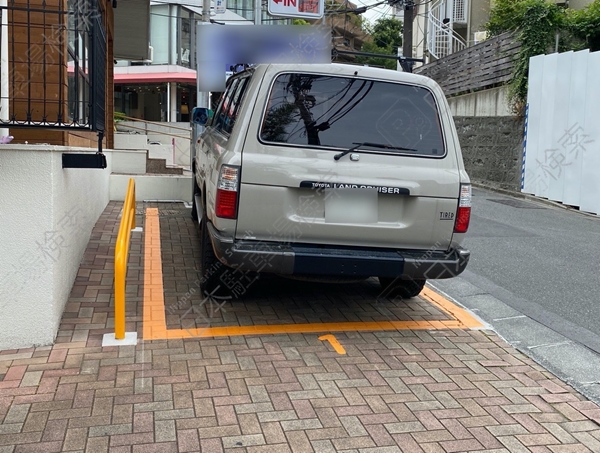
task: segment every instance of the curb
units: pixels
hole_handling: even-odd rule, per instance
[[[573,207],[557,202],[543,198],[540,198],[533,195],[515,191],[509,189],[505,189],[482,183],[476,182],[471,182],[473,187],[486,190],[504,195],[523,199],[552,207],[579,214],[583,216],[600,220],[600,216],[592,213],[585,212]]]

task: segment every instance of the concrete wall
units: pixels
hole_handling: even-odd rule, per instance
[[[472,93],[448,98],[448,102],[451,110],[454,116],[480,116],[484,117],[495,116],[514,116],[507,102],[508,95],[506,86],[488,89]]]
[[[191,174],[183,175],[128,175],[112,174],[110,177],[110,200],[119,201],[123,201],[125,197],[128,183],[130,178],[134,178],[136,190],[136,201],[151,200],[177,200],[191,202],[193,189]]]
[[[138,134],[146,134],[148,142],[169,146],[171,150],[168,163],[170,165],[177,165],[186,168],[190,168],[191,164],[190,151],[191,127],[189,123],[184,122],[146,123],[139,121],[123,121],[118,123],[118,130],[122,132],[133,132],[134,137]],[[122,148],[121,143],[115,142],[115,149],[134,149],[132,148]],[[128,134],[118,134],[114,136],[121,138]],[[148,145],[144,148],[148,150]],[[135,149],[144,149],[139,147]]]
[[[60,321],[93,227],[109,200],[109,181],[111,158],[110,152],[106,153],[109,169],[62,169],[62,152],[95,152],[95,150],[37,145],[0,145],[0,235],[2,250],[0,258],[0,350],[51,344],[54,340]]]
[[[523,144],[524,123],[522,119],[514,117],[454,117],[455,122],[462,150],[465,167],[472,181],[496,187],[520,191]]]

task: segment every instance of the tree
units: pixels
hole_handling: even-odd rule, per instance
[[[591,51],[596,51],[600,50],[600,0],[595,0],[595,1],[582,10],[569,10],[567,15],[568,19],[569,30],[576,36],[584,41]]]
[[[365,52],[397,56],[398,48],[402,46],[402,40],[403,22],[397,19],[392,17],[390,18],[382,18],[376,21],[372,27],[367,27],[367,31],[372,39],[364,43],[361,50]],[[373,57],[358,57],[356,62],[375,66],[382,66],[388,69],[396,70],[397,66],[397,60],[393,59]]]
[[[526,102],[528,83],[529,58],[554,51],[557,33],[559,37],[558,51],[580,50],[587,47],[592,51],[600,50],[600,0],[595,0],[583,10],[575,10],[560,8],[553,0],[495,0],[486,29],[492,37],[508,31],[513,31],[521,45],[519,53],[515,61],[515,65],[509,87],[509,100],[516,112],[522,113]]]

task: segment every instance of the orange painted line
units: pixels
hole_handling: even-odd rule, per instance
[[[145,213],[144,244],[144,285],[143,308],[143,339],[151,339],[166,338],[166,321],[164,303],[164,293],[161,254],[160,232],[158,212],[158,208],[147,208]]]
[[[213,327],[204,327],[189,329],[167,329],[164,300],[159,217],[157,208],[147,208],[144,232],[145,236],[144,247],[144,286],[143,309],[143,340],[152,340],[257,335],[268,335],[298,333],[316,333],[358,331],[424,330],[441,329],[471,329],[485,326],[468,312],[429,288],[424,288],[420,296],[453,318],[452,320],[408,321],[385,321],[295,324]],[[330,337],[343,349],[333,335],[325,335],[319,338]]]
[[[462,325],[462,328],[467,328],[472,329],[485,327],[482,323],[468,312],[450,301],[438,293],[426,287],[422,291],[420,295],[422,297],[437,307],[451,316]],[[444,323],[448,321],[440,321]]]
[[[345,355],[346,353],[345,349],[339,342],[335,337],[334,335],[330,334],[326,335],[325,335],[318,337],[319,340],[324,341],[328,341],[337,353],[341,355]]]

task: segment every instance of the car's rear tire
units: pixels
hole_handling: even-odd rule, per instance
[[[426,282],[426,279],[407,279],[383,277],[378,277],[383,293],[387,297],[400,297],[404,299],[412,298],[418,295],[422,290]]]
[[[199,224],[200,232],[200,271],[201,277],[200,284],[200,288],[204,294],[211,294],[219,287],[219,277],[223,271],[224,266],[217,258],[213,249],[209,231],[208,230],[208,220],[205,212],[203,210],[201,220]]]
[[[194,179],[193,184],[192,208],[191,215],[192,219],[197,222],[200,220],[199,217],[198,208],[199,208],[196,203],[196,195],[200,193],[200,190],[195,180],[195,175],[193,175]]]

